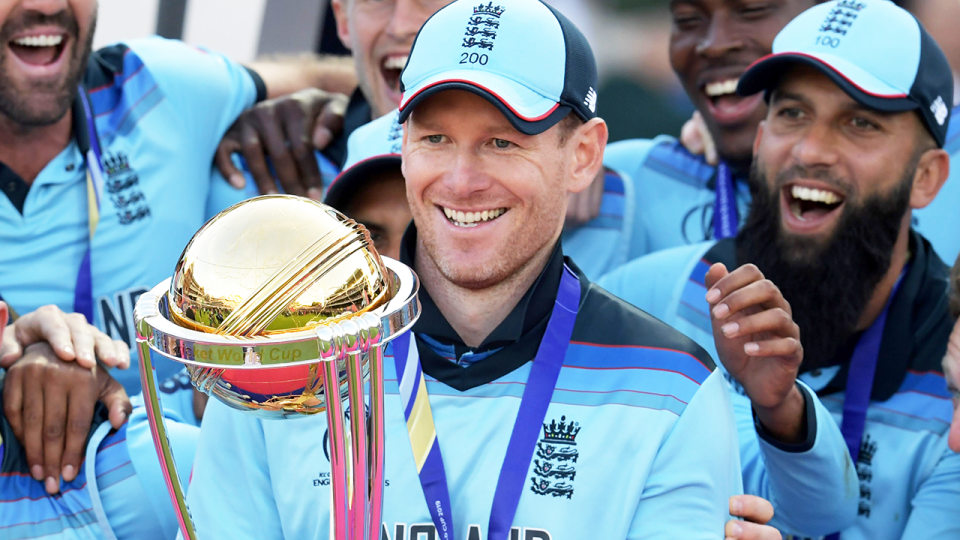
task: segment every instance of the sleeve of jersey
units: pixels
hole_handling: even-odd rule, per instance
[[[263,84],[258,75],[221,54],[192,46],[179,41],[156,37],[128,42],[129,47],[141,58],[165,96],[183,120],[184,130],[175,136],[182,137],[191,137],[197,150],[211,156],[225,133],[242,111],[251,106],[262,98]]]
[[[137,406],[131,415],[127,426],[125,443],[135,475],[126,481],[110,484],[100,481],[100,495],[106,517],[118,540],[129,540],[155,538],[173,539],[177,534],[178,524],[156,453],[145,409]],[[199,428],[181,422],[179,416],[169,411],[165,411],[167,431],[182,485],[187,486],[199,435]]]
[[[929,477],[922,482],[912,501],[912,510],[901,540],[921,540],[937,538],[960,538],[960,463],[960,454],[954,453],[946,447],[946,435],[944,435],[930,453],[937,461]]]
[[[729,393],[726,383],[719,371],[714,371],[704,382],[686,407],[660,448],[652,466],[628,535],[629,540],[668,539],[682,538],[688,540],[723,538],[724,523],[729,519],[729,497],[742,492],[737,436]]]
[[[642,188],[644,180],[644,166],[648,153],[656,144],[658,140],[642,139],[634,139],[615,142],[607,146],[604,153],[604,165],[609,168],[631,178],[635,200],[645,196]],[[631,224],[630,239],[627,256],[627,261],[643,256],[649,252],[647,225],[643,216],[636,213],[641,206],[633,203],[634,217]]]
[[[268,456],[262,426],[257,418],[234,411],[216,400],[210,400],[204,413],[200,438],[187,500],[195,525],[198,538],[229,538],[233,540],[282,540],[283,536],[280,519],[268,471]]]
[[[858,478],[841,432],[829,413],[812,390],[799,382],[807,403],[808,429],[807,440],[797,445],[784,445],[773,442],[762,434],[762,427],[755,423],[749,399],[736,393],[732,397],[739,427],[745,493],[761,496],[771,502],[776,513],[770,524],[786,533],[804,537],[818,537],[849,528],[856,519],[859,494]]]
[[[601,277],[597,283],[605,290],[657,318],[672,325],[672,312],[681,298],[686,280],[680,276],[689,276],[692,268],[704,253],[708,250],[712,243],[689,245],[655,252],[631,261]],[[703,343],[698,344],[710,351]]]

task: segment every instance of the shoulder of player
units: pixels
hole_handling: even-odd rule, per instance
[[[629,175],[635,183],[642,184],[645,179],[655,177],[660,181],[665,177],[683,184],[690,184],[698,187],[706,184],[714,174],[715,168],[705,162],[702,156],[692,154],[674,137],[667,135],[661,135],[653,139],[639,139],[619,141],[608,146],[605,152],[604,163],[609,168]]]
[[[643,296],[641,289],[669,286],[677,281],[691,279],[690,270],[701,261],[704,255],[715,242],[710,241],[691,245],[680,246],[654,252],[635,259],[617,268],[600,278],[597,282],[600,286],[614,294],[632,303],[631,298],[639,293]]]
[[[670,326],[594,284],[590,284],[581,306],[581,311],[573,331],[572,344],[582,350],[582,367],[605,369],[658,369],[674,371],[699,384],[708,377],[715,367],[713,360],[699,345]]]

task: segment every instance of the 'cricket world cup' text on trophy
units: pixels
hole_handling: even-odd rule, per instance
[[[150,351],[186,365],[194,386],[236,410],[267,419],[284,419],[325,412],[328,422],[331,475],[331,536],[335,540],[371,540],[379,537],[383,483],[384,433],[382,360],[385,343],[411,327],[419,315],[418,280],[413,271],[401,263],[378,256],[366,230],[329,207],[307,199],[282,195],[255,198],[227,209],[206,223],[186,246],[172,277],[141,296],[136,304],[135,319],[144,397],[154,441],[184,539],[197,538],[176,470],[161,411]],[[344,401],[353,415],[345,414]]]

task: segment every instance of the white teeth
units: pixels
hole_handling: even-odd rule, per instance
[[[390,69],[396,69],[400,70],[404,69],[408,60],[409,56],[393,56],[387,58],[384,62],[384,67]]]
[[[14,40],[14,43],[21,46],[38,47],[58,46],[63,40],[63,35],[40,35],[38,36],[28,36]]]
[[[794,199],[817,202],[821,202],[830,205],[842,202],[842,197],[833,192],[814,188],[810,188],[802,186],[794,185],[791,190],[791,194]]]
[[[738,79],[731,79],[723,81],[706,84],[705,93],[710,97],[715,97],[724,95],[735,94],[738,83]]]
[[[466,212],[454,210],[443,206],[443,211],[445,215],[451,222],[460,227],[473,227],[482,222],[490,221],[498,217],[506,212],[505,208],[472,212]]]

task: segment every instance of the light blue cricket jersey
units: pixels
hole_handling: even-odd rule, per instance
[[[172,275],[178,258],[190,238],[209,216],[245,197],[224,182],[211,182],[212,157],[222,136],[241,111],[256,102],[259,87],[250,72],[220,55],[171,40],[151,38],[101,49],[92,56],[83,82],[90,96],[104,156],[105,185],[100,218],[92,246],[92,265],[95,324],[115,339],[122,339],[134,348],[133,308],[139,295]],[[21,315],[51,303],[72,312],[77,273],[88,244],[86,164],[74,140],[40,174],[29,189],[22,216],[6,197],[0,197],[0,293]],[[112,372],[131,395],[139,392],[140,386],[135,352],[130,370]],[[166,360],[157,360],[158,379],[166,379],[177,371],[178,365]]]
[[[842,540],[912,540],[960,537],[960,456],[949,451],[946,440],[953,409],[943,376],[932,368],[940,363],[934,352],[926,368],[917,368],[916,359],[890,358],[890,364],[908,365],[902,381],[894,380],[889,399],[871,402],[856,472],[838,466],[836,454],[849,455],[837,425],[842,421],[843,391],[831,393],[815,404],[818,441],[809,451],[800,454],[774,455],[766,444],[747,439],[741,429],[741,459],[743,464],[745,492],[769,498],[777,511],[772,523],[787,534],[818,536],[832,531],[825,518],[835,506],[849,504],[843,479],[854,479],[854,505],[859,516],[853,526],[842,531]],[[704,277],[710,265],[704,256],[716,243],[708,242],[654,253],[623,266],[601,280],[602,286],[688,335],[716,358]],[[800,376],[817,393],[837,375],[837,368],[823,370],[816,378],[809,373]],[[749,399],[734,392],[733,402],[741,428],[750,422]],[[935,325],[913,320],[902,322],[895,319],[894,310],[900,310],[895,301],[887,326],[920,327],[929,334]],[[899,340],[898,346],[912,348],[914,354],[930,345],[930,336]],[[908,273],[897,297],[919,287]],[[885,364],[882,351],[874,390],[883,383]],[[916,249],[917,240],[911,244],[916,257],[929,255],[929,243]],[[911,306],[905,306],[900,313],[911,314]]]
[[[627,261],[657,251],[713,239],[713,209],[716,197],[715,188],[716,168],[707,164],[702,156],[690,154],[674,137],[662,135],[656,138],[619,141],[608,146],[605,153],[604,164],[632,182],[632,226],[627,237]],[[926,208],[914,212],[915,228],[929,239],[940,256],[950,264],[960,255],[960,175],[960,119],[951,122],[945,149],[953,155],[951,176],[933,203]],[[751,197],[745,179],[735,179],[735,190],[741,226],[747,214]],[[602,239],[592,249],[601,250],[612,249]]]
[[[71,483],[61,481],[59,495],[47,495],[42,484],[29,476],[22,451],[0,413],[0,453],[3,457],[0,473],[0,538],[7,540],[146,540],[171,539],[176,536],[177,523],[155,452],[145,409],[136,406],[127,423],[118,430],[112,430],[103,413],[96,418],[79,473]],[[179,423],[177,414],[167,411],[168,437],[179,467],[178,473],[185,486],[188,480],[199,436],[199,428]]]
[[[661,323],[637,311],[587,282],[581,273],[581,307],[533,459],[528,469],[510,540],[655,539],[720,539],[728,513],[728,497],[741,489],[736,434],[727,383],[701,349]],[[188,501],[200,536],[237,539],[326,538],[329,528],[329,463],[324,447],[326,421],[323,415],[278,421],[259,420],[211,400],[205,413]],[[448,384],[429,374],[434,367],[461,370],[422,340],[418,346],[449,485],[456,539],[483,540],[486,536],[493,494],[532,364],[522,348],[540,343],[534,330],[456,373]],[[437,538],[412,455],[390,347],[384,359],[386,432],[386,458],[382,538],[390,540],[420,540]],[[415,328],[441,329],[441,316],[427,296],[421,296],[424,312]],[[558,442],[560,425],[565,433],[576,432],[572,440]],[[529,305],[543,301],[535,292]],[[498,331],[520,332],[514,327]]]
[[[633,221],[628,260],[661,250],[701,242],[713,237],[713,208],[715,200],[714,188],[716,168],[707,164],[701,156],[692,155],[673,137],[662,135],[654,139],[625,140],[608,145],[604,157],[604,165],[631,179],[633,190]],[[735,180],[735,192],[741,223],[747,212],[750,199],[749,189],[745,180]]]

